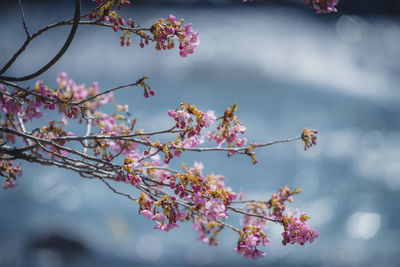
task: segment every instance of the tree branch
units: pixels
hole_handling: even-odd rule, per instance
[[[143,79],[144,81],[145,77],[143,77],[139,79],[139,80],[134,83],[129,84],[116,87],[117,88],[110,89],[103,92],[95,95],[93,96],[88,97],[78,102],[72,103],[70,104],[80,105],[86,102],[94,99],[98,97],[112,92],[123,88],[134,86],[136,86],[143,82]]]
[[[21,77],[16,77],[0,76],[0,80],[13,81],[24,81],[32,79],[40,75],[46,71],[58,61],[63,55],[69,47],[74,37],[78,27],[80,18],[80,0],[75,0],[75,10],[72,27],[68,37],[62,48],[60,50],[48,63],[37,71],[29,75]],[[46,27],[42,29],[43,31],[39,30],[35,35],[30,35],[22,46],[13,56],[7,64],[0,70],[0,74],[4,73],[15,61],[19,55],[23,52],[30,42],[32,40],[43,32]]]
[[[21,0],[18,0],[18,3],[21,14],[21,18],[23,26],[24,29],[27,36],[28,39],[30,37],[30,33],[29,33],[25,19],[25,17],[22,5]]]

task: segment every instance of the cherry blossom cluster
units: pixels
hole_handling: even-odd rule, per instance
[[[175,189],[174,193],[188,201],[194,206],[190,213],[193,218],[193,227],[198,233],[197,239],[202,241],[211,245],[218,245],[217,235],[223,228],[219,222],[219,220],[226,220],[229,216],[227,212],[228,206],[237,198],[237,194],[233,192],[230,187],[225,186],[224,177],[220,175],[211,174],[204,177],[202,174],[203,164],[196,162],[193,168],[187,169],[185,173],[179,173],[171,177],[170,182],[170,188]]]
[[[142,192],[138,201],[140,206],[139,213],[150,220],[155,221],[154,229],[159,229],[167,232],[177,227],[177,221],[188,221],[191,217],[193,221],[192,227],[199,233],[197,239],[210,245],[218,245],[217,235],[223,230],[224,224],[220,222],[229,218],[227,211],[238,195],[225,185],[223,176],[211,174],[204,177],[202,173],[204,165],[196,161],[193,168],[188,168],[183,164],[184,171],[171,175],[170,171],[156,169],[152,170],[151,166],[161,166],[160,158],[153,156],[151,160],[146,163],[138,163],[132,159],[126,158],[124,167],[131,166],[129,173],[138,176],[135,172],[144,173],[158,182],[158,189],[168,186],[172,191],[174,195],[164,195],[161,200],[155,201]],[[293,202],[293,195],[300,193],[301,189],[290,190],[287,186],[274,193],[268,202],[251,202],[246,205],[244,220],[240,223],[244,226],[239,232],[239,240],[235,250],[244,257],[255,259],[265,256],[265,253],[258,248],[259,244],[265,246],[269,243],[268,235],[264,232],[268,220],[284,225],[283,244],[292,243],[304,244],[306,240],[311,242],[318,237],[318,231],[309,227],[305,222],[309,217],[303,214],[299,218],[292,216],[283,216],[286,207],[285,202]],[[182,210],[186,207],[179,205],[178,198],[191,205],[190,209]],[[131,177],[128,182],[136,186],[143,181],[138,177],[136,184],[131,183]],[[146,172],[140,171],[139,165],[146,166]],[[118,176],[117,180],[122,180]]]
[[[176,196],[171,196],[165,195],[158,201],[154,201],[149,198],[144,192],[140,196],[139,201],[140,209],[139,213],[148,219],[157,222],[153,229],[158,229],[167,232],[176,227],[180,227],[175,223],[180,220],[185,220],[187,213],[185,212],[180,212],[178,203],[176,203]]]
[[[305,145],[304,148],[304,150],[307,150],[314,145],[316,145],[317,144],[316,139],[317,141],[317,137],[318,131],[314,129],[312,129],[304,128],[302,133],[301,138],[303,141]]]
[[[240,254],[247,258],[257,259],[257,258],[265,256],[265,253],[257,247],[261,244],[265,247],[269,242],[268,236],[265,232],[268,220],[270,221],[284,225],[284,211],[286,210],[286,206],[285,202],[293,202],[293,195],[300,193],[301,189],[296,189],[291,192],[290,187],[285,186],[272,195],[269,201],[265,202],[250,202],[246,205],[244,210],[245,212],[244,218],[240,223],[244,226],[239,232],[239,239],[238,244],[235,250]]]
[[[15,181],[17,178],[17,176],[22,176],[21,163],[18,163],[15,167],[13,161],[9,160],[3,160],[1,161],[0,162],[0,174],[6,178],[6,180],[2,187],[4,189],[12,188],[18,185]]]
[[[271,210],[269,214],[270,217],[276,219],[282,219],[283,214],[284,210],[285,212],[286,206],[285,202],[290,202],[290,203],[294,201],[293,196],[294,195],[299,193],[303,191],[299,189],[296,189],[291,192],[290,188],[288,186],[284,186],[286,187],[281,188],[275,193],[273,194],[271,198],[267,203],[267,208]]]
[[[29,121],[36,118],[41,118],[43,115],[39,108],[43,103],[41,98],[33,97],[28,96],[30,95],[15,89],[11,93],[4,85],[0,85],[0,107],[5,117],[9,116],[10,118],[14,118],[17,114],[24,122]]]
[[[264,232],[262,227],[257,225],[247,224],[243,229],[239,231],[240,238],[237,246],[235,249],[238,253],[242,255],[246,258],[257,259],[266,255],[263,251],[259,250],[257,247],[260,243],[265,247],[269,242],[269,238]]]
[[[130,46],[131,42],[131,34],[134,33],[140,37],[140,47],[144,48],[144,45],[149,45],[149,40],[153,40],[145,31],[149,31],[149,29],[140,29],[140,24],[135,24],[132,18],[125,19],[121,17],[115,9],[120,10],[122,6],[130,6],[131,2],[127,0],[93,0],[91,1],[96,2],[97,8],[92,11],[89,15],[89,19],[94,21],[94,23],[100,23],[108,22],[112,25],[107,24],[107,26],[112,26],[113,30],[117,33],[120,29],[123,33],[120,38],[120,42],[121,46],[125,45]]]
[[[338,10],[334,7],[338,4],[339,0],[303,0],[306,2],[308,1],[310,7],[314,8],[317,12],[317,14],[324,13],[338,12],[336,11]]]
[[[178,20],[172,14],[166,19],[161,18],[153,23],[150,29],[143,29],[130,18],[126,21],[118,15],[117,11],[112,9],[116,6],[118,10],[124,5],[129,6],[131,5],[130,1],[124,0],[91,0],[97,4],[97,8],[89,14],[89,19],[98,22],[107,22],[112,23],[112,27],[115,32],[119,30],[124,31],[120,38],[121,47],[125,45],[130,46],[131,42],[131,34],[134,33],[140,37],[140,47],[143,48],[144,46],[149,44],[149,41],[154,41],[156,50],[165,50],[175,48],[175,40],[179,41],[179,53],[181,57],[187,57],[187,55],[194,53],[194,49],[200,44],[199,33],[194,31],[191,23],[183,25],[183,19]]]
[[[168,110],[167,112],[169,116],[173,118],[176,122],[176,128],[186,129],[189,137],[196,135],[199,135],[202,128],[208,128],[214,123],[216,119],[214,111],[210,110],[204,113],[198,109],[193,105],[190,105],[186,102],[179,106],[176,110]],[[195,124],[193,127],[192,124],[195,118]],[[191,117],[193,114],[194,118]]]
[[[282,233],[283,239],[282,243],[285,245],[289,243],[292,244],[298,243],[303,246],[307,241],[311,243],[319,236],[319,232],[316,228],[312,228],[307,224],[307,220],[311,218],[306,213],[302,213],[299,217],[293,216],[285,216],[282,218],[284,227],[284,232]]]
[[[77,84],[63,72],[56,78],[57,86],[48,88],[43,81],[37,81],[32,89],[11,82],[20,78],[0,76],[0,176],[6,177],[2,189],[15,188],[17,177],[22,175],[21,166],[16,160],[24,160],[44,165],[56,166],[74,171],[83,177],[99,179],[107,185],[113,192],[126,197],[138,204],[139,214],[155,223],[154,228],[166,232],[178,227],[179,222],[191,222],[198,234],[197,239],[210,245],[218,245],[218,234],[227,227],[238,233],[237,253],[247,258],[256,259],[265,255],[261,248],[270,242],[267,233],[267,223],[276,223],[283,227],[283,245],[312,243],[319,235],[318,230],[307,225],[307,213],[287,215],[287,204],[293,202],[293,196],[300,193],[300,189],[291,190],[288,186],[279,189],[268,201],[246,200],[226,185],[224,176],[212,173],[203,175],[204,164],[195,161],[193,167],[182,166],[180,171],[171,168],[170,161],[186,151],[226,151],[228,155],[243,154],[250,156],[253,163],[258,163],[253,150],[275,144],[302,139],[306,150],[315,145],[317,130],[304,129],[300,137],[278,140],[266,143],[252,143],[246,147],[247,139],[242,136],[247,130],[236,115],[238,108],[236,104],[229,106],[221,116],[217,117],[212,109],[204,112],[186,102],[181,104],[174,110],[168,110],[167,114],[172,119],[170,129],[150,132],[135,128],[137,119],[131,117],[128,106],[115,103],[113,92],[126,87],[141,86],[145,99],[155,95],[155,91],[146,83],[147,76],[140,78],[137,82],[100,92],[97,81],[88,86]],[[126,20],[117,14],[121,6],[130,6],[131,2],[127,0],[91,0],[98,6],[87,15],[80,16],[78,0],[73,20],[73,30],[80,23],[112,28],[115,32],[122,31],[121,45],[131,45],[132,33],[140,38],[140,48],[154,41],[156,50],[167,50],[178,46],[181,58],[193,54],[200,41],[198,32],[194,31],[191,24],[183,25],[183,21],[170,14],[167,19],[156,20],[149,29],[142,28],[131,19]],[[336,12],[335,6],[339,0],[305,0],[320,13]],[[40,127],[31,126],[47,113],[58,113],[60,121],[52,120]],[[33,37],[25,26],[28,40],[0,72],[5,72]],[[85,133],[75,134],[68,130],[69,121],[85,126]],[[118,191],[113,186],[114,181],[131,186],[127,190],[137,192],[132,195]],[[229,223],[232,212],[243,215],[239,229]],[[104,112],[103,106],[109,103],[115,104],[115,112]],[[212,147],[201,146],[205,139],[213,143]],[[156,140],[159,135],[168,136],[166,141]],[[87,16],[91,21],[79,21]],[[47,31],[46,27],[39,31]],[[77,145],[83,149],[76,149]]]
[[[171,14],[167,19],[159,19],[158,21],[154,22],[151,28],[152,33],[156,42],[156,49],[159,50],[163,49],[163,50],[175,48],[174,39],[177,38],[179,43],[180,56],[185,57],[189,54],[193,54],[194,48],[198,46],[200,42],[199,36],[198,32],[194,31],[191,23],[187,24],[183,26],[183,19],[176,20],[176,17]]]
[[[310,7],[310,8],[314,8],[317,12],[317,14],[324,13],[328,13],[337,12],[337,9],[334,7],[338,4],[339,0],[304,0],[304,2],[308,2]],[[244,2],[251,2],[254,0],[241,0]]]
[[[206,135],[207,140],[210,141],[214,140],[218,144],[223,144],[225,141],[229,147],[231,148],[236,147],[240,147],[244,146],[247,142],[247,138],[240,138],[238,134],[243,134],[246,132],[247,128],[241,124],[237,117],[235,113],[238,108],[236,104],[228,107],[225,112],[216,130],[212,132],[208,132]],[[229,157],[234,154],[234,152],[228,152]]]
[[[216,118],[213,111],[210,110],[205,113],[198,109],[193,105],[189,105],[186,101],[176,109],[167,111],[168,115],[175,120],[175,128],[182,129],[181,134],[177,136],[175,141],[170,141],[168,143],[161,143],[158,141],[151,143],[151,148],[158,149],[164,153],[165,157],[165,163],[168,163],[175,156],[179,156],[185,149],[196,147],[204,142],[203,137],[201,134],[201,130],[209,127],[215,122]],[[144,152],[149,155],[150,149]]]
[[[237,253],[247,258],[257,259],[266,255],[260,248],[270,243],[266,231],[268,221],[284,225],[283,243],[298,243],[303,244],[307,241],[312,242],[318,235],[318,230],[309,228],[306,223],[307,216],[285,216],[287,202],[293,202],[293,196],[302,191],[298,189],[291,191],[287,186],[274,193],[269,201],[258,201],[246,202],[243,210],[237,209],[232,205],[243,200],[225,184],[224,176],[215,174],[203,175],[204,165],[197,161],[192,168],[182,164],[183,171],[171,170],[168,164],[174,156],[180,156],[185,150],[195,148],[204,142],[204,136],[210,141],[214,141],[219,145],[214,149],[227,148],[230,156],[233,148],[242,148],[243,153],[254,157],[253,149],[259,147],[258,142],[243,148],[247,140],[238,136],[245,133],[246,129],[240,122],[236,114],[238,108],[236,104],[228,107],[222,116],[217,117],[212,109],[204,112],[186,102],[181,104],[174,110],[168,110],[166,114],[174,120],[174,127],[165,133],[176,133],[176,138],[163,143],[157,140],[153,141],[154,136],[147,134],[142,130],[134,130],[136,119],[131,122],[128,106],[115,103],[116,110],[112,115],[98,110],[101,106],[114,101],[112,89],[100,94],[98,83],[94,83],[89,87],[78,85],[63,72],[57,78],[58,87],[52,89],[44,85],[43,81],[38,81],[33,91],[23,92],[16,90],[9,92],[3,85],[1,89],[1,108],[5,114],[4,121],[12,126],[17,119],[21,118],[23,122],[44,116],[44,111],[58,111],[62,117],[61,122],[52,121],[29,134],[38,140],[35,149],[36,153],[42,153],[53,160],[69,160],[68,155],[75,152],[65,146],[71,141],[68,137],[75,137],[73,133],[65,129],[68,118],[75,119],[79,123],[85,122],[101,135],[84,144],[85,149],[90,149],[94,156],[101,156],[101,161],[110,162],[120,155],[124,157],[123,166],[113,165],[113,181],[129,184],[142,192],[137,201],[141,215],[155,222],[154,228],[167,232],[178,226],[179,221],[184,222],[192,220],[194,229],[199,233],[197,239],[210,245],[218,245],[218,234],[227,226],[238,232],[239,238],[236,248]],[[4,189],[16,186],[15,180],[21,173],[20,163],[15,168],[11,160],[2,160],[1,170],[6,178]],[[238,229],[227,224],[230,210],[244,214],[244,218],[241,222],[242,228]],[[305,143],[315,144],[316,130],[303,129],[302,138]],[[146,75],[135,84],[144,88],[144,96],[154,95],[154,91],[145,83]],[[210,127],[217,122],[215,130],[204,134],[202,130]],[[166,157],[162,160],[160,154]]]
[[[120,38],[121,46],[125,45],[130,46],[131,42],[131,34],[134,33],[140,37],[140,47],[143,48],[144,46],[149,44],[149,41],[154,41],[156,50],[165,50],[175,48],[175,38],[179,43],[179,53],[181,57],[187,57],[187,55],[194,53],[194,49],[200,44],[199,33],[194,31],[191,23],[183,25],[183,19],[177,20],[175,16],[170,14],[166,20],[162,18],[154,22],[150,29],[143,29],[130,18],[126,21],[112,8],[116,7],[118,10],[124,5],[129,6],[132,4],[127,0],[91,0],[97,4],[97,8],[89,14],[89,19],[96,21],[112,23],[112,27],[115,32],[122,29],[123,33]],[[338,4],[339,0],[305,0],[303,1],[308,2],[310,7],[315,9],[319,13],[329,13],[338,11],[335,7]],[[149,31],[151,35],[144,32]],[[243,0],[243,2],[247,2],[249,0]]]
[[[52,139],[60,137],[69,136],[73,136],[74,134],[73,132],[69,131],[65,131],[63,127],[62,122],[58,123],[61,125],[57,126],[56,125],[56,121],[52,120],[53,121],[49,121],[49,126],[42,126],[39,131],[35,132],[33,136],[40,138],[49,140]],[[49,145],[49,151],[47,151],[47,154],[54,158],[59,154],[63,156],[65,156],[69,154],[69,152],[61,148],[66,144],[66,141],[56,141],[55,140],[54,145]],[[45,146],[41,148],[44,149]],[[54,152],[55,154],[51,153]]]
[[[173,228],[177,227],[176,222],[180,220],[187,221],[190,217],[194,220],[193,228],[198,231],[199,235],[198,239],[204,242],[215,245],[219,242],[215,239],[219,231],[214,231],[210,238],[209,235],[213,229],[222,229],[217,221],[221,219],[228,219],[227,208],[237,196],[230,188],[225,186],[223,176],[211,174],[205,177],[202,175],[203,164],[196,162],[193,168],[188,168],[183,164],[184,172],[179,172],[172,175],[168,172],[164,171],[160,172],[156,168],[152,170],[150,166],[161,166],[161,161],[156,157],[150,160],[140,164],[147,167],[145,172],[141,172],[158,182],[158,188],[161,189],[165,186],[169,187],[174,195],[170,196],[166,195],[159,201],[153,201],[142,193],[139,202],[140,208],[139,213],[147,218],[157,222],[155,229],[159,229],[164,231],[168,231]],[[193,207],[186,211],[182,211],[176,199],[180,198]],[[138,166],[133,160],[124,163],[124,169],[128,169],[127,165]],[[133,173],[140,170],[131,168],[128,172]],[[168,224],[165,220],[168,219]]]
[[[119,134],[130,131],[122,126],[115,126],[115,119],[122,119],[120,114],[108,115],[97,111],[98,108],[113,100],[113,93],[96,96],[99,94],[98,82],[94,82],[88,89],[84,84],[77,85],[73,80],[69,79],[66,73],[61,73],[56,80],[58,85],[54,90],[44,85],[43,81],[37,81],[33,91],[16,89],[9,91],[4,85],[0,84],[0,108],[2,112],[3,123],[11,128],[16,127],[18,131],[23,131],[17,119],[21,119],[21,123],[41,118],[45,115],[44,110],[52,111],[58,108],[58,112],[62,114],[62,118],[59,122],[49,121],[48,126],[41,127],[32,133],[32,136],[47,140],[74,135],[71,131],[67,131],[63,128],[67,123],[67,118],[76,118],[83,115],[82,110],[89,114],[93,114],[95,125],[105,129],[104,132],[108,134]],[[67,142],[60,139],[60,141],[53,141],[54,145],[42,145],[41,149],[45,150],[49,156],[50,154],[54,158],[56,154],[64,156],[68,155],[68,151],[61,149]],[[137,144],[126,142],[123,143],[117,141],[106,144],[120,151],[122,146],[129,150]],[[2,139],[14,143],[16,140],[16,135],[9,133],[2,133]],[[150,94],[155,95],[142,78],[140,85],[144,88],[145,93],[150,90]],[[121,111],[128,108],[117,104],[117,110]],[[16,185],[9,178],[8,187],[12,187]],[[78,122],[83,122],[81,118]]]
[[[142,180],[139,175],[135,173],[136,169],[135,169],[139,164],[135,158],[130,156],[125,157],[123,168],[122,166],[120,173],[116,176],[115,181],[119,181],[123,180],[126,183],[130,184],[134,186],[137,186]]]
[[[0,84],[0,93],[1,91],[0,100],[0,107],[1,111],[5,114],[18,114],[21,110],[22,112],[22,106],[19,102],[19,99],[15,96],[17,92],[15,89],[13,93],[12,93],[7,90],[4,85]]]
[[[266,203],[262,202],[251,202],[246,205],[245,210],[246,214],[240,224],[244,226],[239,232],[239,238],[237,247],[235,249],[237,252],[247,258],[257,259],[257,258],[265,256],[265,252],[261,251],[256,247],[260,244],[266,246],[269,242],[268,235],[264,232],[267,224],[267,220],[266,219],[268,214],[266,211]],[[250,214],[260,216],[258,217],[250,216]]]
[[[103,135],[108,136],[114,136],[114,137],[130,133],[132,128],[127,125],[122,119],[125,118],[119,113],[108,115],[97,111],[94,115],[95,121],[100,128]],[[138,143],[123,139],[117,139],[105,141],[104,142],[97,140],[92,141],[90,145],[94,145],[94,147],[102,148],[105,153],[103,156],[104,159],[111,158],[113,157],[110,153],[108,158],[105,148],[111,147],[116,154],[121,153],[125,155],[131,155],[136,152],[137,144]],[[104,143],[105,147],[101,147]]]
[[[116,5],[117,9],[119,10],[124,5],[129,6],[131,5],[130,1],[126,0],[117,0],[119,1],[111,0],[93,0],[91,1],[95,2],[98,7],[94,11],[89,14],[89,19],[93,20],[97,19],[101,21],[107,21],[113,24],[113,29],[116,33],[120,27],[121,26],[125,26],[126,24],[125,20],[117,14],[117,12],[112,10],[112,8]]]

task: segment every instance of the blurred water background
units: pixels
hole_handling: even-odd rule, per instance
[[[200,32],[201,44],[189,58],[180,58],[176,49],[159,53],[151,46],[140,50],[137,39],[132,41],[132,47],[119,47],[119,35],[108,29],[81,25],[74,41],[64,57],[49,71],[40,77],[48,86],[55,86],[58,73],[64,71],[79,84],[99,81],[102,90],[135,81],[144,74],[151,77],[149,83],[156,91],[156,97],[144,100],[140,89],[128,88],[115,94],[120,104],[129,104],[131,113],[138,117],[138,127],[150,130],[166,129],[172,125],[165,111],[176,108],[179,103],[187,101],[204,110],[211,109],[220,115],[227,106],[237,101],[239,118],[246,127],[249,141],[266,141],[297,136],[304,127],[316,128],[320,131],[317,147],[305,152],[301,142],[277,145],[257,151],[259,163],[253,166],[248,158],[237,156],[229,158],[223,153],[189,153],[179,161],[192,165],[196,158],[205,164],[205,173],[212,172],[225,175],[226,182],[236,191],[242,190],[250,198],[267,199],[280,187],[287,185],[304,189],[303,193],[297,196],[291,208],[308,211],[321,235],[312,245],[282,247],[281,242],[281,227],[270,225],[271,244],[265,248],[267,256],[256,261],[244,259],[233,251],[238,235],[227,229],[220,236],[220,245],[215,248],[196,241],[196,233],[188,224],[168,233],[152,230],[152,224],[137,214],[138,208],[128,200],[110,192],[100,181],[82,179],[73,172],[23,163],[23,175],[17,188],[0,192],[0,266],[259,266],[400,266],[400,217],[399,213],[400,191],[400,36],[399,1],[341,1],[337,15],[317,15],[300,1],[260,1],[244,5],[239,1],[134,1],[133,7],[124,9],[122,13],[145,27],[171,13],[193,23],[193,28]],[[68,35],[69,27],[48,32],[33,43],[9,71],[9,75],[29,74],[53,56]],[[5,62],[23,41],[24,37],[16,1],[5,1],[0,4],[0,63]],[[47,24],[72,17],[73,1],[22,1],[26,3],[25,11],[31,32]],[[238,226],[239,218],[234,216],[229,222]],[[120,187],[129,193],[130,188]]]

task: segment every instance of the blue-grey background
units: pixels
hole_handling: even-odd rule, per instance
[[[23,163],[23,174],[17,188],[0,192],[0,266],[223,266],[264,265],[289,266],[398,266],[400,262],[400,219],[399,213],[400,167],[400,65],[400,38],[399,1],[342,1],[337,14],[317,15],[301,1],[260,1],[244,5],[239,1],[134,1],[134,6],[121,12],[143,26],[171,13],[193,23],[193,28],[200,32],[201,44],[189,58],[180,58],[177,50],[158,52],[151,46],[139,49],[137,39],[132,41],[132,47],[119,47],[119,35],[108,29],[81,25],[69,50],[52,69],[40,77],[48,86],[55,86],[56,75],[63,70],[78,83],[98,82],[103,90],[134,81],[145,74],[150,76],[149,84],[156,90],[156,96],[145,100],[140,89],[127,88],[115,94],[117,102],[130,105],[130,111],[139,118],[138,127],[150,130],[165,129],[173,124],[164,111],[186,100],[203,110],[212,109],[221,114],[228,105],[238,102],[238,116],[248,129],[247,137],[252,142],[297,136],[304,127],[316,128],[320,132],[317,147],[305,152],[300,142],[278,145],[257,151],[259,163],[253,166],[247,157],[235,156],[228,159],[224,153],[189,154],[179,160],[191,164],[197,159],[205,163],[205,173],[212,172],[225,175],[227,183],[236,191],[242,190],[250,198],[266,199],[278,188],[287,185],[304,189],[290,208],[308,211],[312,217],[311,224],[317,226],[321,234],[313,244],[282,247],[279,226],[269,225],[271,244],[265,248],[267,256],[256,261],[244,259],[233,251],[238,235],[227,229],[220,236],[220,245],[215,248],[196,241],[196,234],[189,224],[167,233],[152,230],[152,223],[137,214],[137,207],[130,201],[111,192],[99,181],[82,179],[76,174],[63,170]],[[69,27],[48,32],[30,46],[7,74],[12,75],[28,74],[50,59],[66,39]],[[16,1],[5,1],[0,4],[0,63],[5,62],[23,41],[24,37]],[[47,24],[72,17],[73,9],[72,1],[23,1],[29,27],[32,32]],[[232,217],[230,223],[238,226],[239,217]],[[122,191],[136,193],[132,189],[121,186]],[[83,130],[71,125],[75,133]]]

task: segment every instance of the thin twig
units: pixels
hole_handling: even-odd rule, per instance
[[[110,89],[103,92],[95,95],[93,96],[88,97],[78,102],[72,103],[73,104],[80,105],[86,102],[96,98],[102,95],[104,95],[117,90],[128,87],[140,85],[139,84],[144,80],[144,76],[134,83],[129,84],[116,87],[117,88]]]
[[[205,148],[186,148],[183,150],[188,151],[200,152],[213,151],[228,151],[240,153],[241,151],[242,153],[248,151],[248,147],[233,148],[223,147],[207,147]],[[255,146],[254,149],[257,148],[265,147],[280,143],[285,143],[290,142],[301,139],[301,136],[297,136],[297,137],[285,139],[271,141],[266,143],[262,143]]]
[[[110,189],[115,193],[126,197],[130,199],[131,200],[136,202],[138,200],[134,198],[131,195],[123,193],[119,191],[118,191],[113,187],[103,178],[98,178],[106,184],[109,189]]]
[[[56,143],[50,139],[49,140],[29,135],[30,134],[26,134],[4,127],[0,126],[0,132],[12,133],[13,134],[22,137],[30,139],[36,142],[46,143],[55,147],[58,149],[63,150],[81,157],[82,158],[93,161],[105,164],[106,165],[115,166],[113,163],[102,160],[82,153],[73,149],[63,146],[60,145]]]
[[[246,212],[239,209],[228,206],[227,208],[235,212],[245,215],[255,217],[261,218],[263,219],[277,223],[282,223],[283,221],[281,220],[273,219],[266,217],[262,215],[255,214]]]
[[[21,77],[16,77],[0,76],[0,80],[15,81],[24,81],[32,79],[40,75],[46,71],[52,66],[61,58],[68,48],[73,40],[79,24],[80,16],[80,0],[75,0],[75,10],[72,27],[67,39],[63,46],[57,54],[44,66],[37,71],[29,75]],[[37,35],[29,35],[22,47],[17,51],[6,65],[0,70],[0,74],[4,73],[13,63],[16,59],[25,49],[30,42],[30,41],[34,39]]]
[[[17,114],[18,119],[19,120],[17,120],[22,131],[22,132],[26,134],[27,132],[22,118],[18,115]],[[27,145],[31,146],[33,143],[32,144],[31,140],[27,139],[24,139],[27,144]]]
[[[24,11],[22,5],[21,0],[18,0],[19,10],[20,8],[22,22],[24,30],[27,36],[28,39],[30,37],[30,33],[29,33],[27,25],[25,19]]]
[[[85,136],[89,136],[91,134],[92,120],[91,115],[89,110],[88,112],[89,113],[88,115],[86,126],[87,127],[86,131]],[[88,143],[88,139],[87,139],[85,140],[84,141],[84,147],[83,154],[87,154]]]
[[[236,200],[238,201],[234,201],[230,202],[233,204],[237,204],[252,203],[257,203],[266,204],[269,202],[267,201],[251,200]]]

